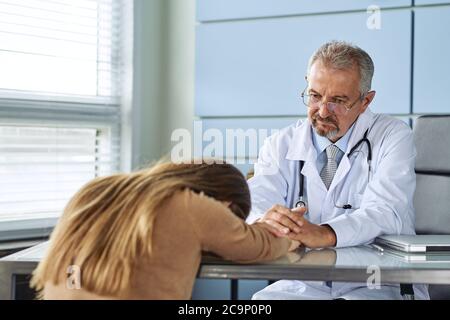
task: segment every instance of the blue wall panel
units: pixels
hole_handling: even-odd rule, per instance
[[[427,8],[417,9],[415,13],[415,30],[414,53],[414,80],[413,109],[414,113],[450,113],[450,101],[449,97],[450,87],[450,39],[449,35],[450,29],[450,8],[439,8]]]
[[[231,281],[227,280],[203,279],[197,279],[193,289],[192,300],[229,300],[231,297]],[[268,280],[238,280],[238,300],[250,300],[254,293],[265,288],[268,284]]]
[[[308,0],[197,0],[197,20],[204,21],[234,19],[288,15],[341,11],[352,10],[365,10],[372,5],[376,5],[382,8],[389,8],[401,6],[410,6],[412,1],[408,0],[324,0],[316,1]]]
[[[223,148],[217,150],[216,157],[223,157],[225,153],[227,142],[230,146],[234,146],[233,153],[237,158],[257,158],[260,146],[264,143],[264,139],[272,134],[276,130],[295,124],[300,118],[260,118],[258,119],[244,118],[242,119],[203,119],[202,122],[203,133],[208,132],[208,130],[214,138],[220,131],[223,141]],[[211,144],[213,139],[209,141],[204,141],[203,146],[205,147],[210,144]],[[245,148],[238,148],[238,140],[243,143]],[[219,131],[210,131],[212,129],[215,129]],[[229,141],[228,139],[233,139],[233,141]],[[253,145],[255,141],[257,145]],[[248,145],[252,142],[252,146]]]
[[[247,163],[243,164],[232,164],[239,169],[244,176],[244,177],[249,178],[250,178],[249,173],[254,173],[254,160],[253,162],[247,161]]]
[[[400,113],[409,113],[410,109],[411,37],[411,10],[387,11],[382,14],[381,30],[368,30],[366,23],[368,17],[366,13],[352,13],[332,15],[313,16],[206,24],[202,24],[197,27],[196,80],[196,114],[200,116],[224,116],[295,115],[306,114],[306,108],[300,100],[300,92],[306,87],[304,78],[309,57],[324,42],[335,39],[341,39],[353,42],[367,51],[374,58],[375,72],[373,87],[378,92],[372,107],[375,112]]]
[[[415,5],[419,5],[436,4],[449,4],[450,2],[450,0],[415,0]]]
[[[231,284],[230,280],[214,279],[196,279],[193,290],[192,297],[193,300],[230,300]]]
[[[266,280],[239,280],[238,289],[238,296],[239,300],[250,300],[252,297],[254,293],[263,289],[268,285],[268,281]]]

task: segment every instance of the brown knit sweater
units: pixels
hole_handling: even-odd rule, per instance
[[[107,299],[111,298],[128,299],[189,299],[200,263],[203,251],[209,251],[229,260],[244,263],[275,259],[287,253],[291,242],[286,238],[276,238],[258,224],[249,225],[235,215],[223,204],[204,195],[187,190],[176,194],[172,197],[156,216],[153,238],[154,242],[152,255],[148,257],[143,257],[135,271],[129,290],[125,293],[119,293],[114,297],[103,296],[80,289],[66,289],[65,283],[54,284],[46,283],[43,293],[44,299]]]

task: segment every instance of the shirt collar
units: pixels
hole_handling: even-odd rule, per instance
[[[314,146],[317,152],[317,155],[320,155],[329,145],[333,144],[328,138],[318,135],[317,133],[312,126],[311,126],[313,141]],[[356,121],[349,129],[344,136],[339,139],[336,143],[334,143],[342,152],[346,152],[348,145],[348,143],[354,128]]]

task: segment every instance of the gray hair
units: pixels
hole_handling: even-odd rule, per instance
[[[370,91],[372,79],[374,72],[374,65],[370,56],[362,49],[350,43],[343,41],[332,41],[322,45],[311,57],[308,64],[308,75],[313,64],[318,60],[324,63],[324,64],[340,70],[351,68],[356,65],[358,67],[360,76],[360,92],[362,96]]]

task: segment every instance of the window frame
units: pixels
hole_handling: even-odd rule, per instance
[[[118,151],[114,155],[117,159],[115,171],[130,171],[132,167],[133,148],[123,148],[122,145],[132,145],[136,133],[128,119],[136,112],[133,100],[133,71],[135,67],[133,62],[134,50],[134,1],[122,0],[114,0],[116,5],[122,5],[120,45],[118,47],[119,52],[114,52],[121,55],[120,63],[123,70],[121,77],[121,93],[117,99],[115,97],[64,95],[49,95],[45,93],[25,92],[10,90],[0,89],[0,125],[8,125],[17,124],[42,126],[43,120],[46,125],[56,125],[60,127],[95,128],[101,130],[106,129],[111,130],[110,140],[117,139]],[[57,223],[60,217],[43,217],[39,218],[20,219],[0,222],[0,242],[13,241],[48,237]],[[115,144],[111,140],[111,145]]]

